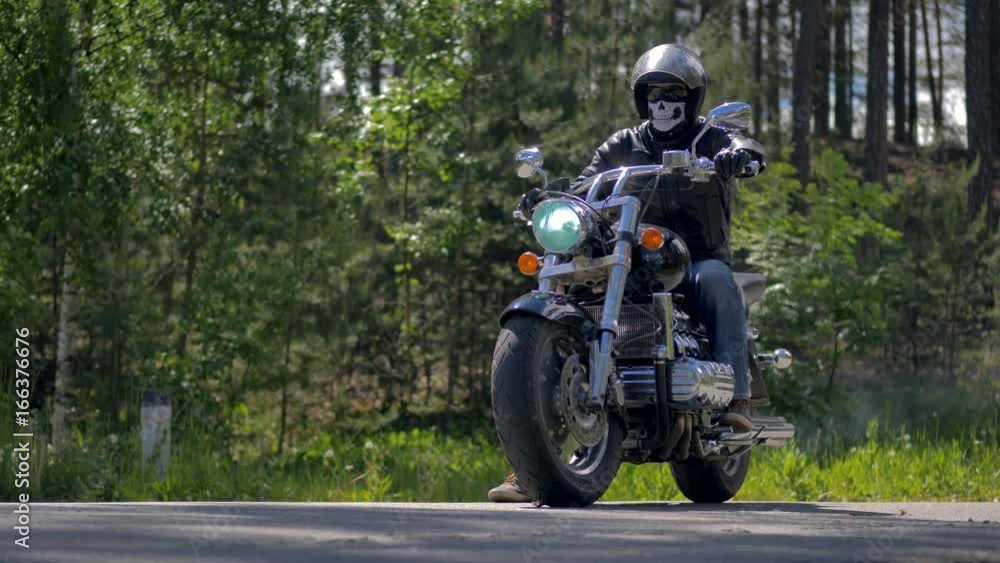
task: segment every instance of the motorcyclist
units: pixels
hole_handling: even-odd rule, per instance
[[[743,297],[731,270],[730,228],[732,195],[736,178],[744,176],[744,168],[752,160],[757,160],[764,169],[764,149],[759,143],[737,133],[711,127],[698,142],[696,154],[714,159],[716,173],[708,183],[693,183],[683,176],[663,176],[654,192],[646,192],[644,222],[662,225],[676,232],[686,243],[691,253],[692,262],[685,279],[676,289],[705,324],[713,351],[713,360],[733,365],[735,376],[734,396],[721,423],[750,431],[750,382]],[[597,149],[591,162],[582,172],[577,181],[617,167],[659,164],[663,150],[687,149],[703,127],[703,119],[698,116],[705,98],[708,79],[703,66],[694,51],[679,45],[665,44],[654,47],[641,56],[635,66],[630,80],[636,109],[643,121],[639,126],[619,130]],[[506,481],[489,492],[488,497],[495,502],[527,502],[531,500],[512,471]]]

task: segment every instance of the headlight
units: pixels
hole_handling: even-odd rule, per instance
[[[532,228],[536,239],[546,251],[554,253],[566,253],[576,248],[583,240],[587,234],[590,216],[571,201],[552,199],[543,202],[536,207],[532,217]]]

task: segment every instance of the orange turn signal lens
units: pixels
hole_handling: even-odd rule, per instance
[[[659,229],[655,227],[648,227],[642,231],[640,238],[641,245],[646,249],[650,251],[654,251],[662,248],[665,242],[665,237],[663,232]]]
[[[532,275],[538,272],[540,263],[537,255],[529,251],[527,251],[520,255],[517,262],[519,271],[524,275]]]

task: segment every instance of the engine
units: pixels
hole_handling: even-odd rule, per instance
[[[671,402],[686,404],[690,409],[719,408],[727,406],[734,395],[734,373],[732,367],[727,364],[686,357],[673,362],[668,385]],[[656,404],[655,375],[652,365],[622,368],[619,372],[624,388],[626,407],[632,408]]]

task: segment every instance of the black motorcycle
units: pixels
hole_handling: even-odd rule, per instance
[[[687,176],[692,183],[708,181],[715,171],[711,159],[695,156],[695,145],[710,126],[736,132],[749,127],[750,105],[732,102],[712,109],[690,150],[664,151],[660,165],[625,167],[601,173],[568,190],[550,190],[539,149],[531,148],[517,152],[518,175],[525,178],[539,173],[546,185],[531,209],[518,208],[514,216],[530,222],[536,239],[545,250],[544,258],[527,252],[518,259],[520,272],[539,277],[539,288],[509,304],[500,317],[501,330],[493,357],[492,393],[494,418],[500,442],[519,479],[540,502],[551,506],[589,505],[599,499],[609,487],[622,463],[669,462],[678,488],[693,502],[718,503],[735,497],[744,482],[754,446],[783,446],[794,434],[793,426],[780,417],[753,417],[751,430],[722,424],[720,417],[734,394],[733,367],[713,361],[704,326],[684,312],[681,297],[670,293],[682,280],[691,259],[684,242],[666,227],[641,224],[642,198],[625,194],[628,184],[669,174]],[[793,361],[786,349],[760,355],[754,350],[758,331],[748,324],[752,407],[768,405],[768,393],[760,371],[764,364],[786,369]],[[735,273],[747,307],[763,298],[765,277],[752,273]],[[747,174],[755,173],[760,164],[751,162]],[[614,181],[611,191],[601,188]]]

